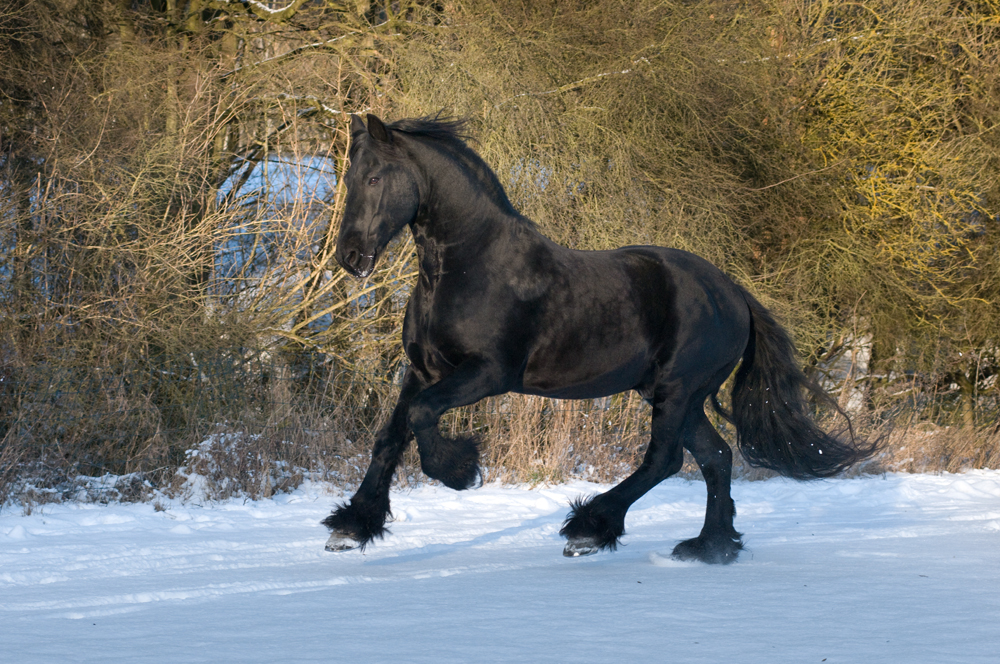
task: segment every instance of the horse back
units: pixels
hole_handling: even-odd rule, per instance
[[[553,258],[557,274],[550,275],[524,371],[520,391],[564,398],[598,397],[634,388],[644,393],[672,369],[690,376],[711,375],[737,359],[744,349],[749,329],[749,313],[740,291],[726,275],[705,260],[682,250],[650,246],[633,246],[609,251],[589,252],[562,249]]]

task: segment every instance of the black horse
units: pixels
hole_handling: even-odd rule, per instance
[[[575,503],[560,533],[568,540],[563,554],[574,557],[616,547],[624,532],[624,514],[638,498],[682,467],[684,447],[695,457],[708,486],[705,524],[699,536],[676,545],[674,557],[721,564],[735,560],[743,544],[733,524],[736,509],[730,495],[732,453],[704,414],[706,398],[736,425],[739,449],[750,462],[796,478],[829,477],[872,452],[869,445],[821,431],[808,416],[802,388],[826,397],[798,368],[790,338],[762,305],[713,265],[689,252],[653,246],[636,246],[607,251],[575,251],[552,242],[516,211],[491,168],[463,141],[462,122],[427,118],[402,120],[388,125],[368,114],[368,125],[354,115],[345,208],[336,250],[338,264],[358,278],[371,275],[381,250],[407,225],[416,243],[420,274],[407,305],[402,339],[409,364],[393,414],[377,435],[370,466],[357,493],[322,522],[333,532],[325,548],[332,551],[363,547],[386,534],[391,479],[411,434],[416,438],[423,472],[456,491],[477,483],[479,450],[475,437],[444,438],[438,430],[439,418],[448,410],[507,392],[571,399],[595,398],[635,389],[652,407],[651,438],[643,461],[635,472],[608,492]],[[742,359],[734,384],[731,414],[723,412],[715,394]]]

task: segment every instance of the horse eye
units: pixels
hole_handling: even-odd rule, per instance
[[[373,186],[380,182],[381,178],[379,177],[372,177],[368,182],[369,186]]]

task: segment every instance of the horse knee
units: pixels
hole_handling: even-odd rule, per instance
[[[440,481],[448,487],[458,490],[463,490],[474,486],[481,478],[479,468],[479,440],[473,436],[462,436],[455,438],[445,438],[435,429],[421,431],[417,433],[417,445],[423,471],[429,477]]]
[[[407,414],[407,425],[410,430],[414,432],[421,432],[436,425],[438,419],[435,413],[428,406],[419,404],[411,405]]]

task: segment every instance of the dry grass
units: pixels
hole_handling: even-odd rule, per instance
[[[1000,468],[1000,431],[995,426],[975,428],[956,426],[941,426],[931,423],[922,423],[912,426],[899,428],[891,433],[877,464],[888,471],[913,473],[936,472],[959,472],[973,469]]]
[[[628,474],[637,465],[648,441],[649,429],[649,409],[637,395],[629,393],[601,400],[559,401],[524,395],[507,395],[487,399],[470,408],[465,408],[447,417],[441,429],[446,432],[477,432],[483,435],[485,480],[533,484],[565,481],[576,476],[598,481],[610,481]]]
[[[242,373],[201,375],[202,400],[188,400],[188,425],[169,431],[143,424],[175,419],[179,414],[154,416],[151,394],[136,402],[139,412],[131,414],[120,390],[111,390],[112,399],[102,404],[95,398],[88,399],[89,419],[60,436],[57,423],[45,435],[15,425],[9,428],[1,450],[4,500],[28,507],[67,499],[93,501],[153,499],[155,489],[192,499],[261,498],[294,489],[305,480],[329,481],[344,489],[358,486],[364,474],[375,434],[391,413],[398,389],[393,383],[320,364],[303,371],[285,363]],[[600,400],[560,401],[520,395],[494,397],[447,414],[441,425],[445,434],[476,433],[483,441],[484,480],[533,485],[582,478],[600,482],[618,482],[640,463],[649,437],[649,407],[632,393]],[[890,426],[885,419],[861,417],[855,423],[860,435],[882,439],[879,455],[851,473],[908,472],[955,472],[968,469],[1000,467],[1000,431],[928,424]],[[399,485],[424,482],[414,445],[410,447],[396,476]],[[752,468],[735,452],[734,477],[751,480],[773,477],[774,473]],[[698,480],[701,473],[688,455],[680,476]],[[732,429],[711,415],[725,438],[732,438]],[[36,423],[43,415],[37,402],[28,410]],[[50,417],[63,401],[49,404]]]

